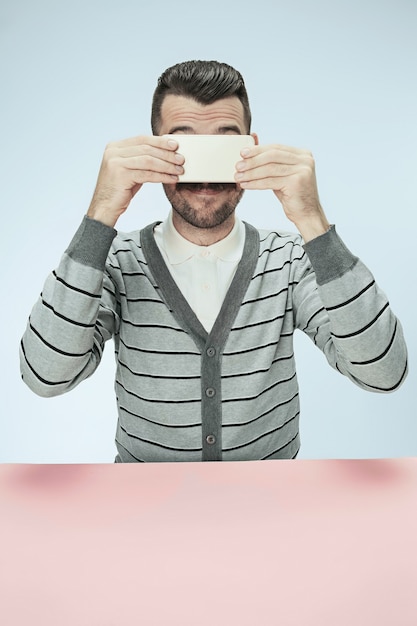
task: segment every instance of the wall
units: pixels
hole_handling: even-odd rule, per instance
[[[265,0],[224,3],[217,0],[204,4],[183,0],[158,2],[73,0],[69,2],[7,0],[0,9],[1,120],[1,159],[2,255],[1,268],[3,299],[0,313],[3,331],[0,436],[0,462],[113,462],[116,409],[113,394],[113,356],[110,344],[97,374],[66,396],[47,400],[36,397],[21,382],[18,367],[18,345],[28,315],[48,272],[54,268],[89,205],[104,147],[108,141],[150,132],[149,116],[151,97],[158,75],[171,64],[193,58],[213,58],[233,64],[244,74],[251,99],[254,129],[263,143],[280,143],[311,149],[315,156],[322,205],[349,247],[369,265],[403,324],[410,351],[411,372],[407,381],[396,394],[380,396],[361,391],[328,367],[322,355],[300,333],[296,339],[302,407],[301,431],[302,443],[301,458],[417,456],[417,422],[413,394],[415,383],[414,362],[416,353],[414,231],[416,224],[417,131],[416,126],[417,7],[412,0],[284,2]],[[239,210],[242,218],[261,226],[291,230],[272,192],[247,192]],[[167,207],[159,187],[149,185],[140,192],[119,224],[121,230],[135,229],[166,215]]]

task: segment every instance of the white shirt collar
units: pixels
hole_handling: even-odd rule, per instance
[[[160,225],[161,229],[163,247],[170,263],[173,265],[182,263],[196,255],[204,249],[223,261],[234,262],[238,261],[242,255],[245,238],[245,228],[242,222],[236,216],[234,226],[229,234],[223,239],[209,246],[200,246],[189,241],[180,235],[173,225],[172,210],[166,220]]]

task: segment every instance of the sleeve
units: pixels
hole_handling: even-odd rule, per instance
[[[296,327],[304,331],[324,353],[330,365],[364,389],[381,393],[394,391],[401,385],[407,374],[407,352],[401,324],[392,311],[386,296],[376,283],[374,277],[365,265],[349,251],[332,226],[329,232],[303,245],[309,261],[300,267],[293,296]]]
[[[59,395],[71,389],[94,372],[100,362],[105,342],[115,333],[118,326],[118,318],[114,287],[105,270],[105,262],[116,231],[86,216],[63,256],[57,269],[48,276],[41,294],[32,311],[20,345],[20,359],[22,379],[37,395],[48,397]]]

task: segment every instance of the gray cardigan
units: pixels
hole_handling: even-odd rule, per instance
[[[48,277],[41,295],[34,307],[21,343],[21,368],[23,380],[37,394],[50,397],[68,391],[96,370],[106,341],[113,336],[117,363],[115,382],[118,410],[116,462],[144,462],[222,460],[226,461],[295,458],[299,449],[299,398],[293,347],[293,330],[301,328],[323,352],[331,365],[365,389],[385,393],[399,388],[407,373],[407,355],[401,327],[369,270],[345,246],[334,229],[304,245],[299,235],[259,230],[245,223],[246,237],[243,255],[212,331],[207,333],[189,306],[167,268],[152,234],[155,224],[125,235],[85,217],[56,271]]]

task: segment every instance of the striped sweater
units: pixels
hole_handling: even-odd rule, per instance
[[[21,373],[26,384],[41,396],[54,396],[68,391],[96,371],[107,339],[114,338],[117,365],[115,383],[118,411],[116,462],[227,461],[295,458],[299,449],[299,396],[293,348],[293,330],[302,329],[323,352],[331,365],[365,389],[386,393],[399,387],[407,373],[406,350],[401,327],[369,270],[345,246],[334,229],[303,246],[300,235],[258,230],[246,223],[246,237],[243,255],[218,317],[209,335],[204,329],[173,280],[153,236],[154,225],[125,235],[85,217],[57,269],[48,277],[40,298],[34,307],[21,343]]]

